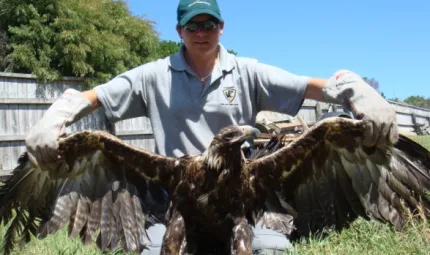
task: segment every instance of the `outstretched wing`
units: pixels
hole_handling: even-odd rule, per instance
[[[0,220],[5,225],[9,223],[3,243],[3,251],[8,254],[17,242],[23,246],[30,240],[31,234],[42,238],[55,232],[68,223],[70,237],[80,236],[85,244],[96,242],[100,250],[115,250],[121,248],[128,252],[141,252],[148,243],[145,226],[159,219],[154,214],[166,212],[169,203],[168,198],[159,193],[173,185],[180,171],[179,159],[165,157],[131,147],[112,135],[99,131],[83,131],[61,139],[59,143],[59,151],[64,161],[56,171],[47,171],[35,166],[29,159],[27,154],[21,155],[17,167],[0,188]]]
[[[274,138],[265,149],[264,156],[249,162],[249,167],[256,171],[258,181],[266,190],[266,212],[259,218],[259,222],[293,237],[307,235],[311,232],[320,234],[327,226],[339,229],[345,227],[358,216],[390,223],[398,229],[402,228],[407,220],[408,212],[420,210],[428,216],[430,207],[430,199],[428,191],[430,190],[430,152],[402,135],[396,146],[383,149],[363,147],[362,142],[363,126],[360,121],[341,118],[329,118],[318,123],[294,141],[284,146]],[[270,152],[271,147],[274,152]]]

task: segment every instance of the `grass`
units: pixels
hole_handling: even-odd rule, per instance
[[[430,254],[430,222],[421,222],[411,221],[404,230],[399,232],[394,230],[391,226],[372,221],[367,221],[360,219],[352,224],[350,228],[339,233],[332,232],[329,236],[323,239],[317,238],[311,238],[295,244],[294,251],[287,254],[375,254]],[[113,253],[102,253],[98,251],[95,245],[86,247],[82,245],[79,239],[71,240],[67,237],[66,227],[57,234],[42,240],[33,240],[26,246],[22,249],[16,249],[13,254],[23,254],[64,255],[99,255],[104,254],[109,255],[121,255],[126,254],[121,252]],[[430,150],[430,136],[413,136],[411,138]],[[6,229],[0,227],[0,234],[2,238]]]
[[[314,238],[295,245],[294,251],[288,254],[379,254],[430,254],[430,222],[412,223],[400,232],[396,231],[390,226],[371,221],[367,221],[360,219],[354,222],[350,228],[339,233],[331,233],[328,238],[322,239]]]
[[[101,253],[97,248],[95,244],[90,246],[84,246],[78,238],[74,239],[70,239],[67,235],[67,227],[65,227],[56,234],[48,236],[45,239],[39,240],[35,238],[25,246],[21,250],[18,246],[12,253],[14,255],[22,254],[29,255],[99,255],[103,254],[108,255],[119,255],[126,254],[121,252],[115,253]],[[2,227],[0,233],[2,238],[5,233],[5,229]]]
[[[416,142],[420,144],[426,148],[428,150],[430,150],[430,136],[429,135],[425,136],[407,136]]]

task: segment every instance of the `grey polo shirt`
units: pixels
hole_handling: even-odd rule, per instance
[[[106,83],[95,87],[95,91],[110,120],[115,121],[142,116],[146,116],[150,118],[154,135],[157,153],[170,156],[181,156],[185,154],[196,155],[204,151],[210,143],[214,135],[223,127],[230,125],[254,125],[257,113],[262,110],[275,111],[295,116],[302,105],[308,77],[298,76],[279,68],[261,63],[251,58],[237,57],[220,45],[220,60],[204,85],[194,72],[187,66],[182,53],[182,49],[177,53],[163,59],[141,65],[118,76]]]

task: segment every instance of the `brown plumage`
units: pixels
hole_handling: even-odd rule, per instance
[[[7,231],[4,243],[4,253],[9,254],[17,239],[22,245],[29,241],[30,234],[42,237],[53,233],[69,222],[69,235],[80,237],[85,244],[96,242],[101,250],[111,250],[122,249],[128,252],[141,253],[148,241],[144,225],[162,220],[169,201],[163,198],[162,186],[172,200],[166,216],[167,230],[163,241],[162,254],[195,253],[199,254],[218,253],[251,254],[252,231],[249,225],[263,224],[292,238],[323,231],[327,227],[344,228],[358,216],[393,224],[399,230],[406,222],[408,209],[415,210],[422,208],[427,214],[430,207],[430,199],[424,195],[430,188],[430,153],[419,145],[402,136],[396,146],[383,149],[362,147],[363,124],[359,121],[339,118],[330,118],[322,121],[290,143],[285,144],[276,136],[263,148],[255,150],[247,160],[240,146],[254,131],[248,126],[232,126],[221,129],[205,152],[197,156],[186,156],[179,158],[167,157],[131,147],[112,135],[98,131],[82,131],[60,139],[60,153],[64,161],[55,172],[48,172],[32,165],[26,154],[21,157],[17,168],[0,189],[0,218],[4,224],[13,221]],[[11,217],[14,209],[17,217]]]

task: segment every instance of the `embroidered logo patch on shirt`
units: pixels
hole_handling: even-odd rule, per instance
[[[223,93],[226,99],[231,103],[234,99],[236,95],[236,89],[234,88],[228,88],[223,90]]]

